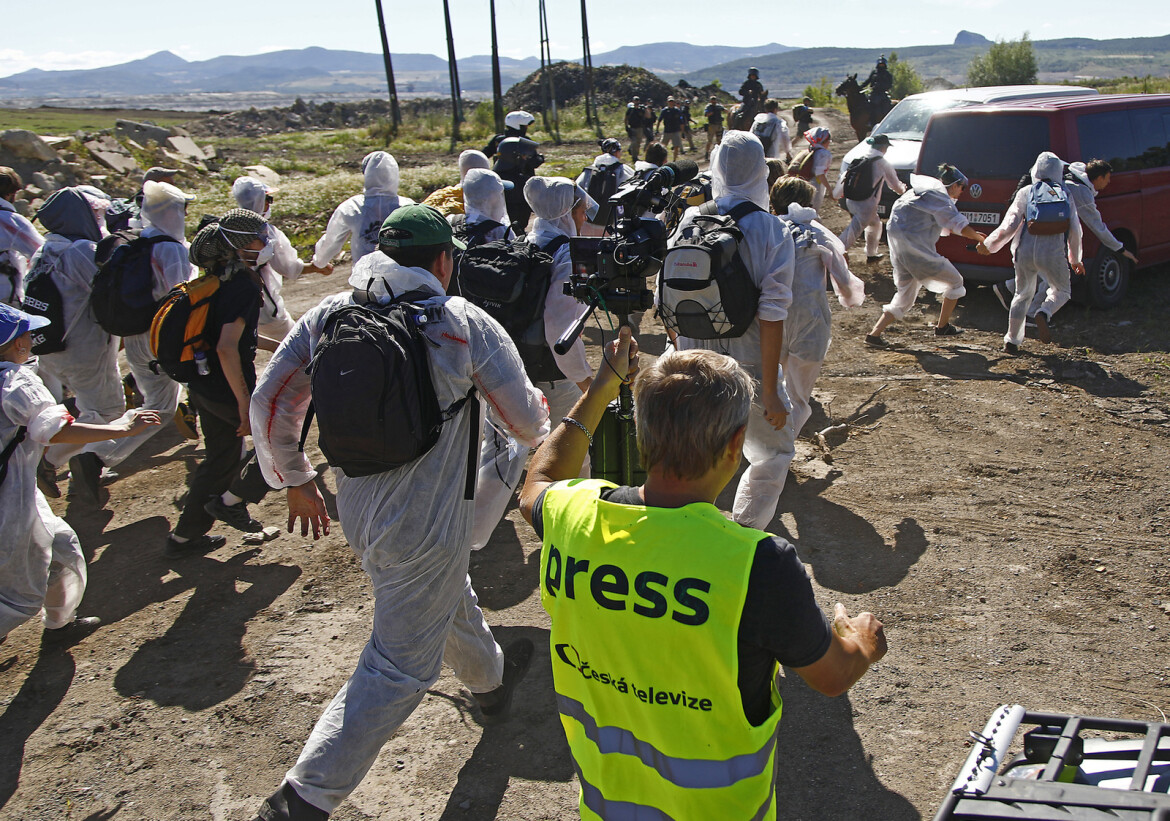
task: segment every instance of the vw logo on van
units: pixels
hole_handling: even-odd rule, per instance
[[[983,192],[982,185],[976,183],[969,186],[969,192],[972,198],[976,199],[980,198]]]

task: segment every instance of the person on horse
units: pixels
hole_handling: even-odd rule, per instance
[[[757,67],[750,67],[747,77],[739,90],[742,100],[742,111],[740,122],[749,127],[757,113],[759,113],[767,94],[759,80],[759,73]]]
[[[864,83],[860,85],[861,90],[869,89],[869,100],[871,120],[871,126],[876,126],[884,117],[892,107],[892,103],[889,93],[893,84],[893,75],[889,72],[886,58],[883,54],[878,60],[874,69]]]

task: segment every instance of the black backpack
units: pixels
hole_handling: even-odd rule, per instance
[[[559,236],[542,249],[523,240],[490,242],[464,251],[456,272],[461,296],[481,308],[500,323],[516,345],[530,380],[534,382],[549,382],[564,379],[546,342],[543,314],[552,276],[553,258],[557,250],[569,240]]]
[[[154,280],[152,266],[152,249],[161,242],[178,242],[173,238],[164,234],[144,239],[129,231],[120,231],[102,239],[98,244],[94,255],[99,269],[93,280],[90,302],[97,323],[109,334],[122,337],[145,333],[150,329],[158,304],[153,298]]]
[[[605,165],[595,165],[590,168],[590,173],[586,188],[587,194],[603,207],[616,192],[618,187],[617,181],[619,169],[623,166],[619,161]]]
[[[660,277],[659,315],[666,327],[682,336],[694,339],[722,339],[742,336],[755,318],[758,306],[759,293],[738,251],[744,235],[736,223],[749,213],[764,210],[751,202],[740,203],[726,215],[720,215],[713,200],[700,207],[700,212],[667,252]]]
[[[49,325],[32,333],[32,353],[38,355],[60,352],[66,349],[65,336],[67,330],[65,326],[63,297],[52,275],[54,267],[49,256],[42,253],[25,278],[25,296],[21,307],[27,313],[45,317],[51,321]]]
[[[868,156],[851,162],[846,171],[843,182],[843,192],[846,199],[856,201],[868,200],[877,191],[877,185],[874,180],[874,168],[877,157]]]
[[[425,307],[411,300],[427,299],[434,295],[416,291],[407,293],[389,305],[349,304],[329,314],[309,368],[312,399],[301,433],[302,450],[314,414],[318,421],[319,445],[329,464],[342,470],[348,477],[369,476],[402,467],[427,453],[438,440],[443,424],[456,416],[469,400],[475,415],[479,412],[473,389],[445,410],[440,409],[428,365],[428,341],[421,330],[429,320],[442,316],[443,306]],[[479,420],[472,418],[466,496],[472,499],[477,471]]]

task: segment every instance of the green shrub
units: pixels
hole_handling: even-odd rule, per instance
[[[1026,31],[1019,41],[1000,40],[990,46],[986,55],[978,56],[971,61],[968,70],[968,83],[974,87],[1004,85],[1035,84],[1038,70],[1033,47]]]

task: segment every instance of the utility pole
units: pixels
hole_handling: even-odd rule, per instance
[[[560,145],[559,126],[554,83],[551,70],[552,61],[548,27],[548,19],[545,0],[539,0],[539,16],[541,55],[541,85],[543,90],[544,104],[542,108],[542,117],[546,131],[552,136],[555,143]]]
[[[586,79],[585,92],[585,102],[586,124],[594,126],[596,134],[600,138],[602,134],[601,123],[596,107],[593,83],[593,69],[588,29],[586,0],[581,0],[581,19],[583,46],[583,67]]]
[[[503,106],[501,77],[498,51],[495,0],[490,0],[489,7],[491,19],[491,54],[493,101],[493,110],[495,126],[495,133],[499,134],[504,132],[504,119],[505,115]]]
[[[459,131],[460,123],[463,119],[461,99],[461,91],[459,86],[458,73],[449,5],[449,0],[444,0],[444,10],[451,91],[453,109],[452,113],[453,119],[452,136],[450,150],[453,152],[460,138]]]
[[[391,54],[389,48],[381,0],[375,0],[376,9],[380,32],[391,110],[391,132],[395,137],[401,122],[401,116],[392,66]]]

